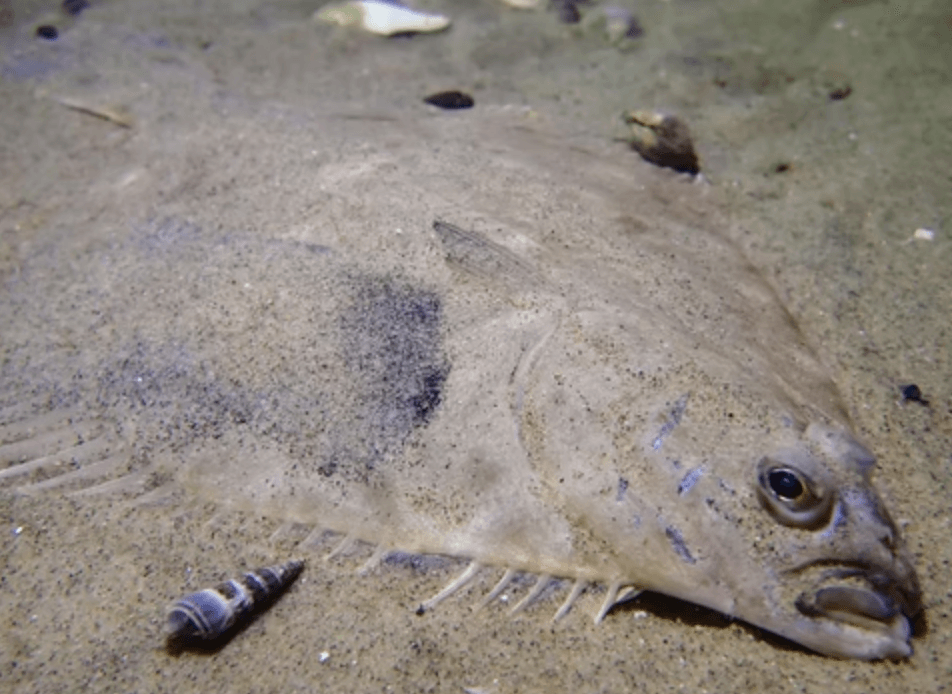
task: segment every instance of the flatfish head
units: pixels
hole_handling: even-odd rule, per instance
[[[35,477],[45,464],[27,422],[63,410],[109,426],[104,452],[60,486],[93,484],[147,492],[171,485],[194,498],[331,530],[395,551],[452,555],[486,566],[659,592],[718,610],[828,655],[872,659],[910,655],[910,620],[920,611],[920,591],[908,553],[872,482],[874,457],[851,435],[847,406],[771,286],[729,240],[728,221],[715,191],[670,172],[659,171],[594,138],[557,136],[529,117],[488,111],[471,117],[429,116],[411,120],[327,112],[259,135],[263,169],[278,171],[290,151],[318,153],[287,193],[285,218],[265,219],[242,213],[243,201],[271,190],[254,172],[212,171],[199,186],[181,186],[170,200],[141,188],[136,208],[154,211],[132,219],[119,214],[72,231],[56,225],[18,248],[17,271],[5,273],[3,305],[6,485],[19,491],[59,485],[60,476]],[[208,161],[238,137],[225,126],[206,143]],[[91,189],[72,203],[108,210],[109,189]],[[179,160],[170,154],[148,174],[158,180],[174,179]]]

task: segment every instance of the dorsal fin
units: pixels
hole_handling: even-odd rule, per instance
[[[440,220],[435,220],[432,227],[440,239],[448,264],[458,268],[471,275],[497,283],[501,282],[510,288],[523,289],[541,283],[541,275],[531,262],[498,243],[477,232],[464,229],[456,225]]]

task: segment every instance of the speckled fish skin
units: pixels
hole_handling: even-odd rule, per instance
[[[229,171],[230,185],[207,182],[217,197],[182,188],[171,213],[38,237],[4,281],[3,324],[11,327],[2,374],[5,389],[114,422],[129,462],[116,469],[140,480],[169,479],[203,499],[343,532],[393,549],[467,557],[482,564],[658,591],[722,611],[831,656],[871,659],[909,656],[909,621],[920,609],[919,586],[907,551],[872,482],[873,456],[856,442],[837,390],[771,287],[728,240],[717,192],[651,166],[599,139],[564,141],[513,115],[400,119],[341,117],[328,113],[301,130],[274,128],[274,152],[326,152],[289,193],[289,208],[309,209],[306,228],[291,235],[215,223],[248,196],[271,193],[252,173]],[[92,189],[75,203],[106,210],[109,194]],[[172,156],[155,165],[175,171]],[[221,125],[221,143],[235,137]]]

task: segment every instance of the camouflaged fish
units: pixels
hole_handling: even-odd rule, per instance
[[[129,188],[119,210],[109,185],[62,191],[31,242],[6,248],[0,321],[4,325],[2,479],[7,488],[112,491],[186,489],[193,497],[334,531],[390,551],[452,555],[473,563],[430,607],[485,567],[576,581],[558,614],[565,614],[588,583],[610,588],[599,617],[627,592],[648,589],[706,606],[832,656],[869,659],[909,656],[911,620],[920,610],[920,588],[908,553],[873,483],[874,456],[854,438],[844,402],[772,288],[727,239],[717,192],[646,164],[606,142],[550,136],[520,117],[484,111],[464,119],[434,114],[414,120],[320,114],[256,135],[274,155],[252,171],[211,166],[200,179],[178,180],[182,154],[162,153],[144,174],[153,184]],[[276,194],[271,178],[295,153],[310,153],[282,194],[285,217],[262,219],[246,201]],[[202,143],[204,160],[219,159],[246,126],[231,120]],[[120,180],[125,160],[102,173],[102,180]]]

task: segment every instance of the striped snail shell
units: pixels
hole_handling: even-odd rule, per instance
[[[275,601],[298,576],[304,568],[304,561],[292,561],[282,564],[259,568],[246,573],[240,578],[224,582],[215,587],[199,591],[182,597],[170,607],[168,615],[168,642],[182,645],[214,642],[229,633],[235,627],[250,620],[252,616]]]

